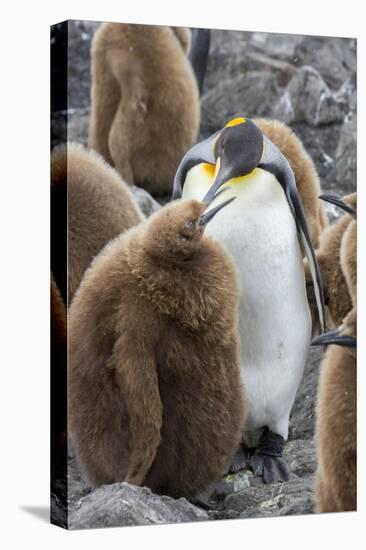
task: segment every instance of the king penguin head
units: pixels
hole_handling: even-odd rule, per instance
[[[264,146],[264,140],[262,132],[252,121],[240,116],[229,121],[223,129],[216,140],[214,146],[214,154],[216,162],[215,179],[213,184],[203,200],[207,202],[211,200],[221,185],[233,178],[245,176],[254,170],[259,164],[262,158]]]

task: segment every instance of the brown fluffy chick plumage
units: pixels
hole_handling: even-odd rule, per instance
[[[51,190],[53,241],[52,271],[66,303],[70,303],[86,270],[94,258],[108,242],[121,233],[140,222],[144,217],[128,187],[116,171],[105,162],[100,155],[74,142],[54,149],[51,158]]]
[[[344,235],[352,221],[352,216],[348,213],[344,213],[337,222],[332,224],[325,228],[320,237],[319,246],[316,250],[316,255],[320,270],[323,284],[325,302],[326,308],[327,326],[330,328],[338,327],[342,322],[344,318],[352,308],[352,298],[350,294],[350,286],[347,284],[346,277],[347,270],[342,269],[341,260],[341,243]],[[311,274],[307,260],[304,260],[305,275],[308,292],[309,304],[312,316],[313,324],[313,334],[318,333],[320,328],[317,319],[317,309]],[[356,211],[357,209],[357,193],[353,193],[342,198],[345,203]]]
[[[186,54],[190,41],[190,31],[186,28],[114,23],[103,23],[95,33],[91,49],[91,74],[92,78],[89,146],[99,152],[122,176],[127,183],[141,186],[151,193],[161,195],[170,193],[176,169],[182,157],[196,140],[199,127],[199,91],[192,68]]]
[[[356,364],[357,360],[356,347],[352,347],[330,344],[322,361],[318,393],[316,435],[318,462],[318,467],[316,479],[316,512],[352,511],[357,509],[357,418],[357,371]],[[357,222],[352,219],[343,235],[340,251],[341,267],[348,285],[349,294],[352,298],[352,308],[345,318],[333,342],[337,342],[337,338],[357,338],[356,268],[357,258],[356,254]],[[317,338],[322,342],[326,336]]]
[[[70,310],[69,415],[69,431],[83,474],[92,485],[122,481],[149,486],[153,491],[177,497],[192,497],[206,489],[226,471],[239,443],[245,412],[243,388],[240,378],[237,323],[239,296],[237,276],[232,260],[218,243],[202,234],[201,219],[207,205],[196,201],[177,201],[166,206],[146,221],[113,241],[101,252],[85,275]]]

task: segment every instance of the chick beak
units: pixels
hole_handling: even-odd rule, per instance
[[[326,195],[324,194],[319,196],[320,199],[337,206],[348,213],[352,215],[355,215],[356,211],[352,208],[337,196],[335,195]]]
[[[231,198],[227,200],[213,208],[203,214],[202,215],[199,222],[200,227],[205,227],[213,218],[219,211],[230,203],[234,200],[235,200],[235,197],[231,197]],[[210,202],[211,202],[219,195],[226,190],[226,188],[222,190],[221,190],[217,193],[214,196]]]
[[[338,345],[343,347],[347,347],[356,348],[357,346],[357,339],[352,336],[344,335],[340,334],[340,329],[335,329],[337,330],[330,331],[320,335],[314,338],[311,343],[312,346],[319,346]]]

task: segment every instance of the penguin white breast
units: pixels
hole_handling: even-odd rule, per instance
[[[256,429],[266,425],[287,439],[288,418],[305,365],[311,336],[311,323],[305,284],[302,257],[294,218],[281,185],[272,174],[257,168],[248,176],[232,179],[224,185],[230,188],[214,202],[213,207],[233,196],[237,197],[231,204],[221,210],[207,226],[206,232],[222,243],[233,256],[239,271],[241,290],[240,315],[241,365],[249,407],[248,429]],[[213,182],[213,168],[202,164],[194,167],[188,172],[183,190],[183,198],[201,200]]]

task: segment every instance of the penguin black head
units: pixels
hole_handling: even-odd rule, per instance
[[[211,200],[213,196],[221,185],[227,181],[233,178],[245,176],[257,168],[262,158],[264,146],[264,140],[262,132],[252,121],[241,116],[229,121],[219,135],[215,142],[214,149],[214,154],[216,162],[216,180],[203,200]]]
[[[146,227],[144,248],[150,255],[165,263],[168,262],[178,263],[189,260],[196,253],[200,246],[205,227],[209,222],[217,213],[234,199],[234,196],[213,208],[208,209],[209,204],[195,200],[179,200],[168,204],[152,216],[149,220]],[[217,194],[212,198],[217,198]]]

